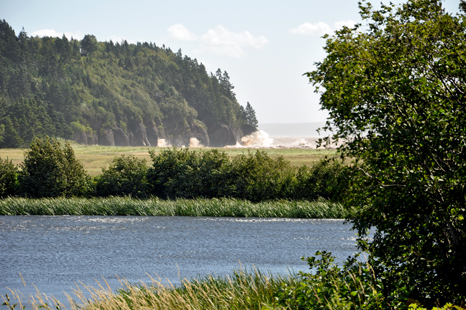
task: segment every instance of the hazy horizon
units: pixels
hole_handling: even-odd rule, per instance
[[[277,136],[302,137],[306,137],[319,136],[317,129],[324,126],[326,122],[307,122],[305,123],[302,122],[298,123],[259,123],[258,129],[266,132],[270,137]]]

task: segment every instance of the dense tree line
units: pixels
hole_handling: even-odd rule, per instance
[[[142,198],[154,197],[167,198],[212,198],[227,197],[243,199],[255,202],[279,199],[316,200],[320,197],[336,202],[342,200],[349,181],[348,174],[353,169],[335,160],[324,160],[309,168],[305,166],[299,168],[293,167],[281,157],[272,158],[262,151],[229,157],[225,152],[213,149],[207,151],[171,148],[164,149],[158,154],[151,152],[152,163],[147,167],[146,161],[132,156],[124,156],[116,157],[108,168],[104,168],[101,174],[92,179],[85,171],[81,163],[75,159],[73,148],[66,142],[63,146],[55,139],[47,137],[44,139],[35,138],[26,152],[24,162],[17,167],[8,160],[0,159],[0,197],[17,196],[36,198],[44,197],[73,196],[128,196]]]
[[[10,147],[27,146],[34,137],[54,136],[68,139],[80,131],[96,136],[106,129],[120,128],[125,133],[136,132],[140,126],[155,127],[160,137],[175,140],[179,132],[175,129],[191,124],[209,129],[222,125],[239,128],[246,123],[247,116],[237,101],[228,73],[219,69],[213,74],[207,72],[205,66],[196,60],[182,54],[181,50],[175,53],[170,48],[160,47],[153,43],[100,42],[92,35],[86,35],[81,41],[71,38],[29,37],[24,29],[17,35],[5,20],[0,20],[0,147]]]

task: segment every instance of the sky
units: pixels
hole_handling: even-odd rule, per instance
[[[87,34],[94,34],[99,41],[155,42],[157,46],[165,45],[175,52],[181,49],[183,54],[202,62],[211,73],[219,68],[228,73],[239,103],[245,106],[249,101],[256,112],[259,123],[295,123],[324,122],[329,114],[319,108],[319,98],[303,73],[316,69],[314,62],[322,61],[325,57],[323,34],[332,32],[343,26],[361,22],[357,0],[197,0],[162,1],[158,0],[40,0],[0,0],[0,19],[5,19],[18,34],[23,27],[29,36],[65,36],[80,39]],[[443,0],[447,12],[457,12],[459,0]],[[392,0],[393,4],[405,1]]]

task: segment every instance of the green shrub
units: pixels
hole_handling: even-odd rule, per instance
[[[240,155],[230,159],[224,151],[212,150],[201,152],[187,150],[167,149],[156,155],[152,151],[151,156],[153,164],[148,173],[148,181],[151,187],[151,193],[159,197],[182,198],[192,198],[201,196],[209,198],[218,197],[232,197],[256,201],[290,198],[296,178],[295,179],[296,169],[281,157],[275,159],[270,157],[264,151],[258,151],[254,154]]]
[[[230,161],[226,154],[217,150],[211,150],[204,152],[189,151],[188,149],[177,149],[176,148],[163,150],[160,154],[156,155],[153,151],[150,152],[153,163],[148,172],[147,178],[151,188],[151,193],[156,196],[165,198],[167,197],[192,198],[200,196],[207,197],[214,197],[229,196],[230,192],[228,179],[225,179]]]
[[[30,149],[25,152],[24,161],[21,165],[21,170],[19,174],[19,191],[24,196],[35,198],[44,197],[71,196],[80,196],[88,194],[90,187],[90,178],[86,173],[82,165],[75,157],[74,151],[69,143],[65,143],[64,147],[55,139],[47,137],[43,140],[36,138],[30,143]]]
[[[299,272],[299,279],[293,283],[283,283],[276,292],[275,299],[278,304],[290,309],[380,309],[455,310],[463,310],[464,308],[447,303],[442,307],[425,308],[416,300],[408,298],[409,294],[406,281],[392,284],[398,287],[397,291],[389,295],[385,294],[383,281],[377,276],[370,262],[362,262],[358,259],[360,253],[348,258],[341,268],[334,263],[335,258],[331,256],[331,253],[318,251],[315,255],[322,257],[318,260],[315,256],[306,258],[312,273]]]
[[[432,310],[464,310],[464,308],[457,306],[450,304],[452,303],[448,303],[441,307],[442,308],[437,307],[433,307]],[[408,309],[411,310],[428,310],[428,308],[426,308],[417,304],[418,303],[411,303]]]
[[[234,196],[238,198],[247,199],[251,201],[255,201],[290,198],[296,179],[295,175],[296,171],[283,157],[272,158],[268,156],[266,152],[262,151],[258,151],[253,154],[235,156],[232,160],[232,167],[228,177],[231,181],[234,189]]]
[[[0,156],[0,198],[11,196],[15,196],[17,187],[16,184],[18,170],[17,166],[13,164],[11,160],[5,159],[4,161]]]
[[[147,190],[148,183],[147,182],[147,168],[145,159],[139,159],[132,155],[127,156],[123,155],[120,157],[115,157],[110,166],[106,169],[102,169],[102,174],[96,178],[96,196],[122,196],[145,197],[148,195]]]
[[[254,202],[279,199],[303,199],[316,200],[320,197],[333,201],[338,201],[343,198],[349,183],[351,168],[335,160],[324,160],[309,168],[304,166],[298,170],[282,157],[273,158],[263,151],[239,155],[229,159],[225,152],[211,150],[202,152],[185,149],[167,149],[156,155],[152,150],[151,155],[153,163],[149,169],[147,177],[151,194],[163,198],[194,198],[199,196],[208,198],[221,197],[231,197],[250,200]]]
[[[403,307],[407,299],[403,296],[397,296],[398,298],[389,302],[382,294],[382,284],[375,276],[371,267],[368,263],[360,262],[357,255],[348,259],[342,267],[334,264],[334,258],[331,253],[318,251],[315,255],[320,255],[322,258],[311,257],[307,258],[311,273],[300,272],[300,281],[294,286],[290,286],[286,284],[282,285],[277,292],[276,297],[278,303],[291,309],[398,309]]]
[[[334,158],[330,159],[325,158],[309,168],[304,166],[299,169],[296,176],[297,179],[295,188],[293,192],[293,199],[304,199],[315,200],[320,197],[333,201],[342,201],[349,186],[351,176],[352,168],[346,165]]]

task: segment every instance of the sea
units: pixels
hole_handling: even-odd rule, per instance
[[[338,142],[334,142],[329,145],[320,145],[319,140],[330,135],[332,132],[323,131],[319,131],[325,124],[325,122],[314,122],[312,123],[269,123],[259,124],[258,130],[250,135],[244,137],[234,146],[227,146],[227,148],[251,148],[256,149],[261,148],[284,149],[290,148],[309,149],[335,149],[341,145],[342,141]]]

